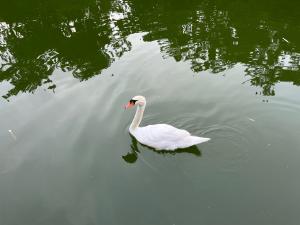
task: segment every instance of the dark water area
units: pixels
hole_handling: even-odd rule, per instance
[[[11,0],[0,4],[0,155],[0,225],[31,225],[54,224],[58,225],[127,224],[171,224],[274,225],[279,224],[298,225],[300,221],[300,181],[298,173],[300,169],[300,1],[238,0],[187,1],[165,0],[121,0],[117,1],[99,0],[65,0],[61,1],[29,0],[25,1]],[[147,106],[142,125],[167,123],[197,135],[211,138],[210,142],[186,149],[179,149],[174,152],[157,151],[140,144],[127,133],[134,111],[124,111],[122,106],[134,95],[144,95],[147,99]]]

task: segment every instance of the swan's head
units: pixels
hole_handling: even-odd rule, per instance
[[[136,105],[143,106],[147,105],[146,104],[146,100],[144,96],[134,96],[134,97],[130,99],[130,100],[125,107],[125,109],[131,108],[132,107]]]

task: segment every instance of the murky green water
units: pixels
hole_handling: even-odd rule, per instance
[[[236,1],[215,0],[211,1],[134,0],[106,1],[40,1],[36,0],[24,1],[12,0],[0,6],[0,125],[0,225],[150,225],[154,224],[217,225],[298,225],[300,221],[300,137],[300,3],[262,0]],[[188,130],[193,134],[213,139],[197,147],[177,151],[173,153],[157,152],[137,143],[128,133],[128,127],[133,117],[134,111],[125,111],[122,107],[131,97],[140,93],[147,97],[147,106],[143,124],[167,123]]]

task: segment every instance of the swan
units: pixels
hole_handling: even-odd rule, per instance
[[[180,148],[185,148],[211,140],[209,138],[205,138],[196,136],[192,136],[187,130],[179,129],[167,124],[162,124],[148,125],[143,127],[139,127],[145,110],[146,104],[146,100],[144,96],[135,96],[125,105],[125,109],[128,109],[137,106],[136,112],[129,129],[130,134],[132,135],[141,143],[157,150],[167,150],[171,151]]]

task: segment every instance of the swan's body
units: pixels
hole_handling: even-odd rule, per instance
[[[138,127],[142,119],[146,104],[146,99],[142,96],[134,96],[129,102],[126,107],[127,108],[137,105],[136,113],[132,122],[129,128],[129,132],[141,143],[148,146],[156,149],[157,150],[174,150],[180,148],[186,148],[210,140],[209,138],[205,138],[201,137],[193,136],[187,131],[182,129],[179,129],[167,124],[160,124],[150,125],[143,127]]]

